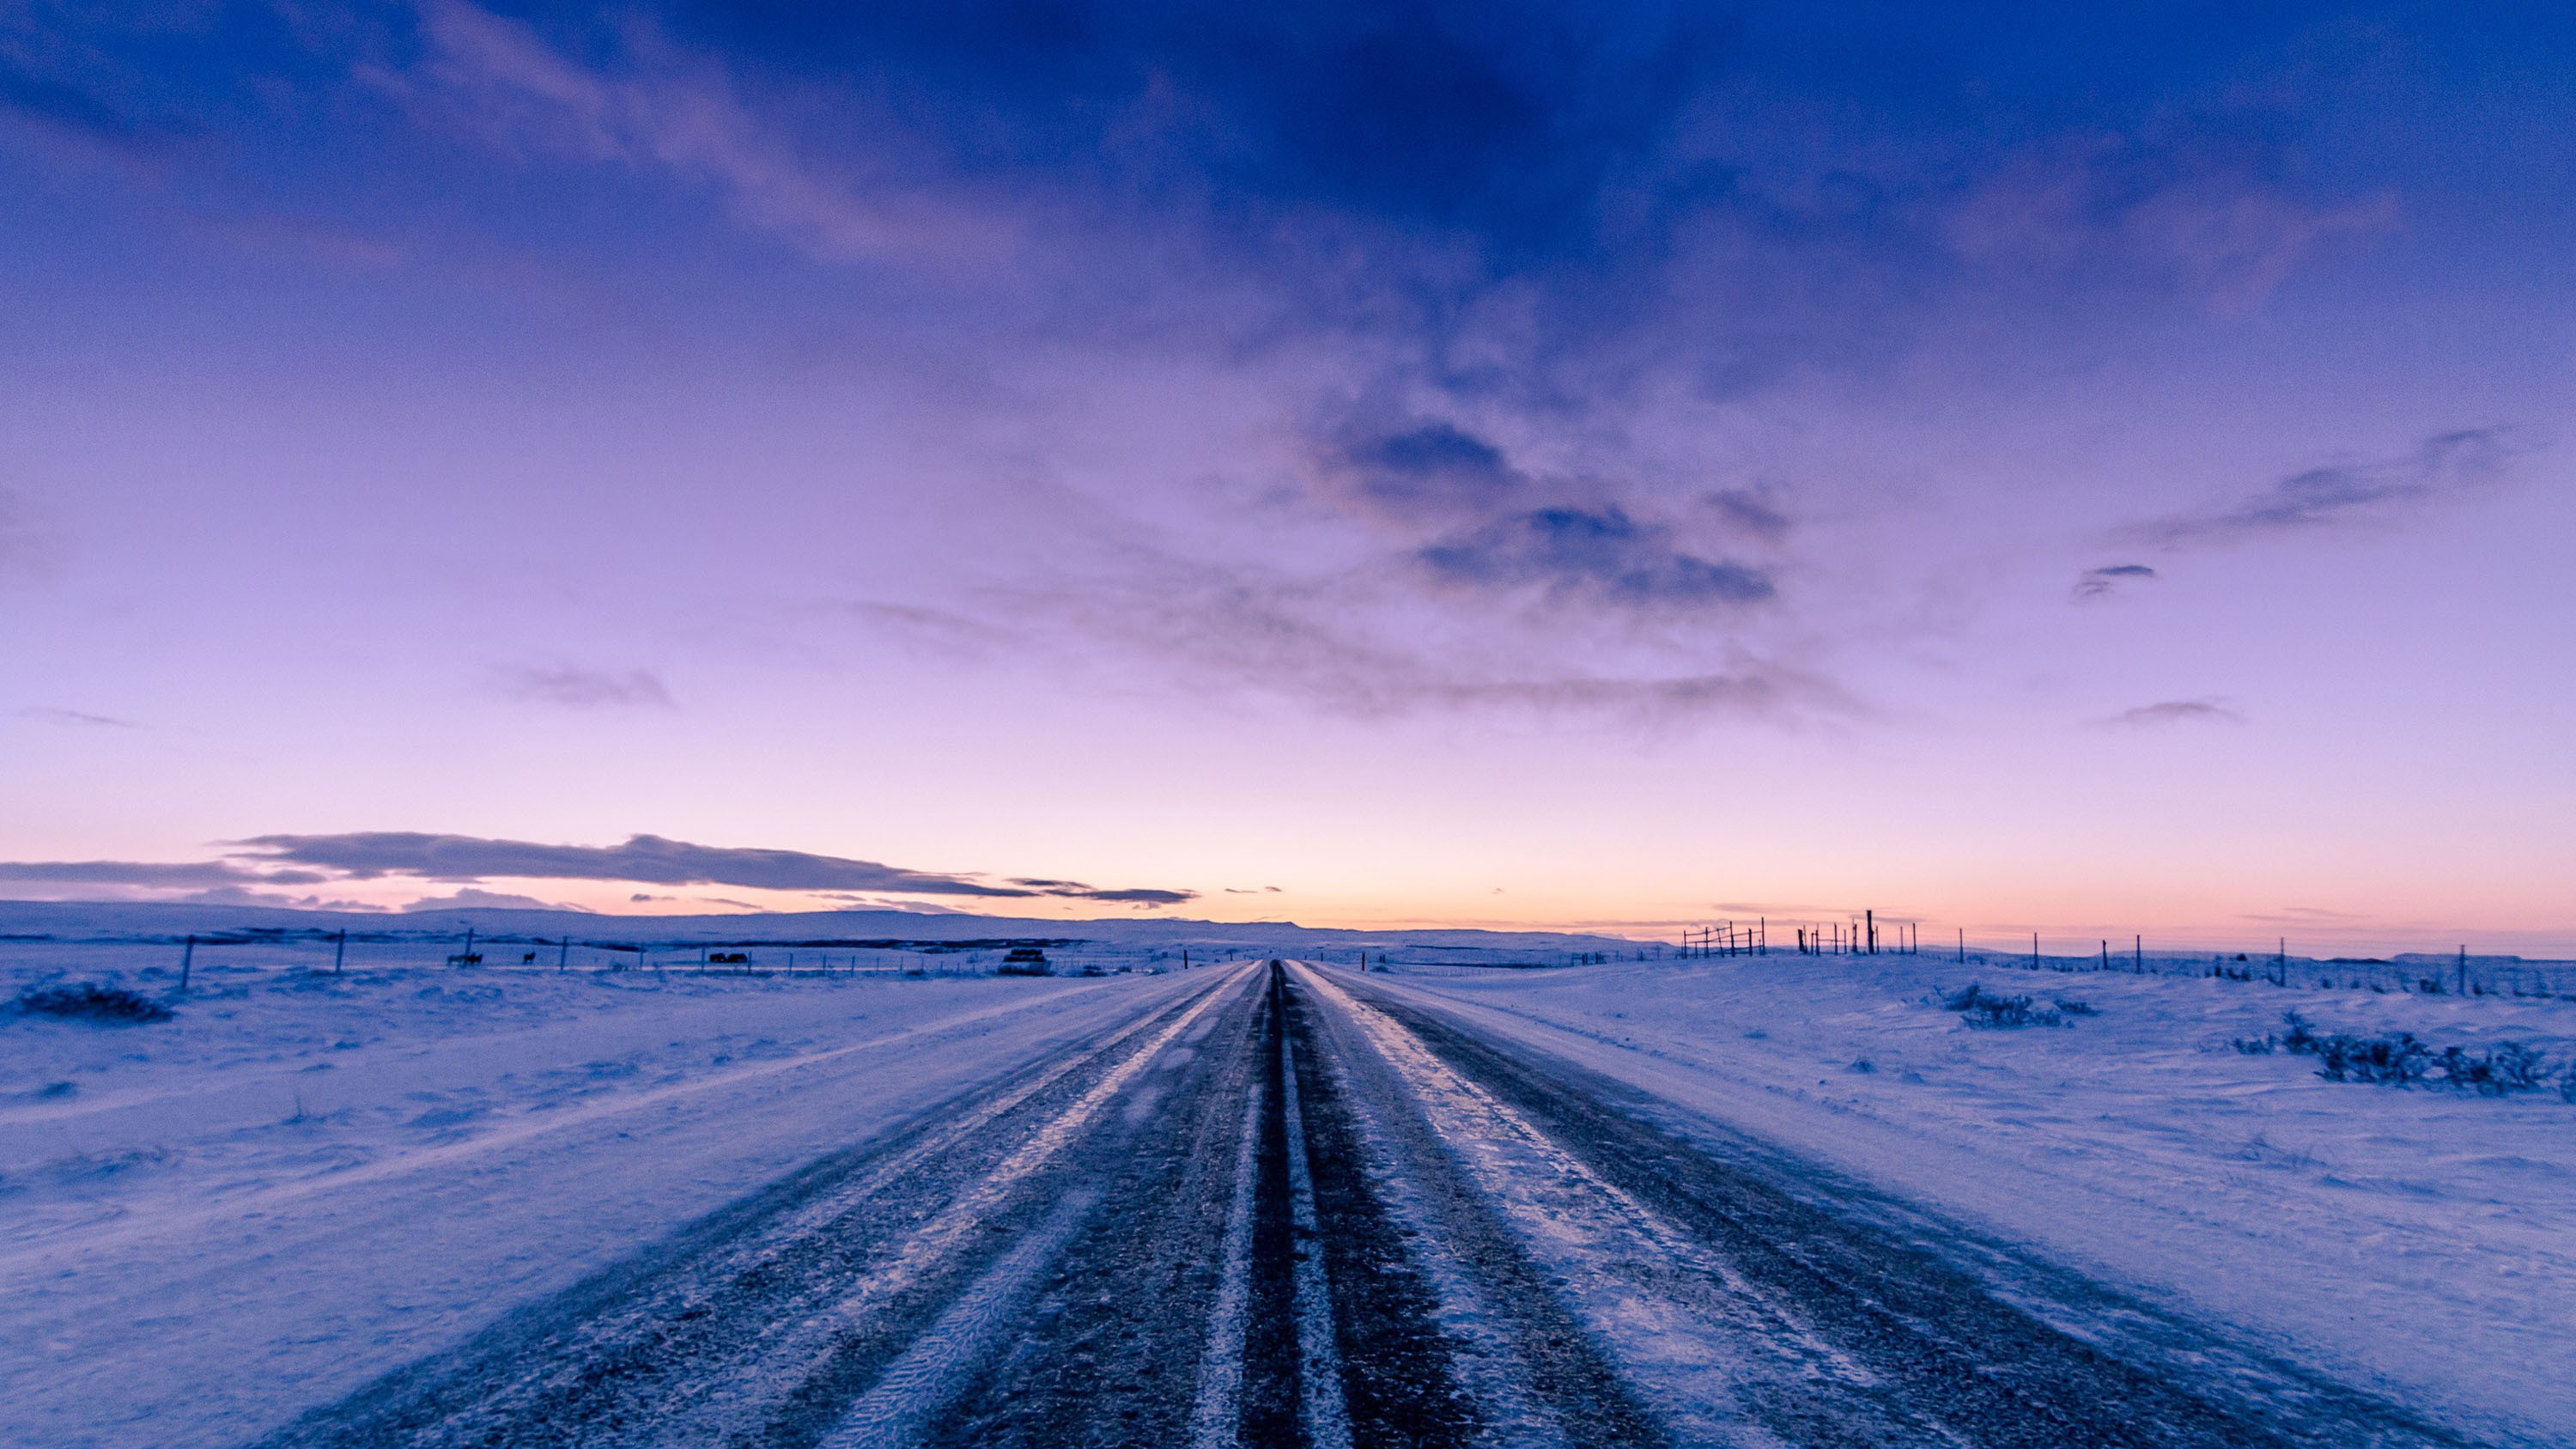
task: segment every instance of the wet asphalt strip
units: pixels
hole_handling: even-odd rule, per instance
[[[2464,1443],[2332,1384],[2272,1396],[2208,1393],[2104,1352],[2001,1300],[1921,1246],[1834,1212],[1809,1188],[1685,1141],[1635,1092],[1332,972],[1266,963],[1230,971],[879,1143],[828,1159],[551,1302],[513,1313],[461,1349],[396,1374],[263,1440],[266,1446],[760,1446],[764,1449],[1111,1445],[1325,1449],[1490,1445],[1614,1449],[1661,1445],[2402,1446]]]

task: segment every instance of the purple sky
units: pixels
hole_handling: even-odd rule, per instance
[[[0,896],[371,902],[509,895],[623,911],[875,903],[1065,915],[1161,910],[1231,919],[1666,926],[1728,915],[1827,920],[1866,906],[1993,940],[2222,942],[2576,951],[2576,622],[2566,421],[2576,349],[2576,36],[2563,8],[2169,6],[2120,20],[1999,6],[1934,21],[1918,7],[908,5],[826,20],[788,4],[547,7],[32,4],[0,26]]]

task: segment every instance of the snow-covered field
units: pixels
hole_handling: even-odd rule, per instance
[[[1371,979],[1640,1087],[1672,1104],[1677,1126],[1736,1128],[2183,1312],[2236,1325],[2344,1378],[2478,1426],[2554,1443],[2576,1438],[2576,1108],[2552,1091],[2502,1098],[2325,1081],[2313,1056],[2240,1054],[2230,1043],[2281,1031],[2283,1011],[2295,1008],[2324,1032],[2412,1032],[2438,1047],[2523,1041],[2563,1064],[2576,1055],[2576,1000],[2285,989],[2264,982],[2029,971],[1920,956],[1770,956],[1529,971],[1411,970]],[[2077,999],[2097,1010],[2063,1028],[1977,1029],[1926,999],[1974,980],[2006,993]]]
[[[173,1021],[125,1028],[20,1016],[0,1021],[0,1440],[26,1446],[233,1444],[472,1332],[508,1307],[561,1288],[804,1164],[1029,1061],[1183,983],[1178,975],[1033,980],[881,976],[826,980],[641,973],[456,971],[424,966],[329,976],[204,960]],[[95,947],[90,980],[168,964],[164,948]],[[0,970],[6,994],[62,966],[58,952],[41,969]]]
[[[865,1140],[1187,986],[1177,973],[1039,979],[446,968],[423,942],[385,943],[332,978],[328,946],[310,935],[283,947],[201,947],[173,1020],[133,1027],[0,1014],[0,1444],[112,1446],[232,1445],[473,1333],[506,1309],[563,1288],[827,1153]],[[2227,1324],[2389,1397],[2530,1442],[2576,1441],[2576,1108],[2551,1091],[2502,1099],[2322,1081],[2311,1056],[2242,1054],[2230,1042],[2277,1032],[2293,1007],[2324,1032],[2412,1032],[2438,1047],[2524,1041],[2562,1063],[2576,1057],[2576,1001],[2328,990],[2177,976],[2039,973],[1932,958],[1771,956],[1514,971],[1408,965],[1367,979],[1649,1090],[1684,1130],[1747,1133],[2171,1308]],[[45,980],[119,981],[159,997],[176,983],[171,939],[0,941],[0,999]],[[1969,982],[2095,1007],[2061,1028],[1973,1030],[1936,998]],[[1142,969],[1230,954],[1209,937],[1152,927],[1086,949]],[[1294,953],[1295,928],[1247,928],[1261,954]],[[1014,923],[925,922],[954,941]],[[772,941],[804,940],[782,918],[750,919]],[[98,927],[135,925],[126,908],[86,908]]]

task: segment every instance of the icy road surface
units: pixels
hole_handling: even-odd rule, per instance
[[[1849,1188],[1790,1158],[1687,1142],[1656,1127],[1632,1090],[1345,972],[1271,962],[1203,970],[1129,999],[1135,1010],[889,1136],[807,1168],[663,1245],[275,1432],[272,1446],[1088,1445],[2416,1445],[2466,1442],[2408,1413],[2074,1277],[1965,1250],[1929,1218],[1836,1209]]]

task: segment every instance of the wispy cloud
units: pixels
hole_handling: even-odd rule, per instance
[[[501,695],[518,700],[581,709],[620,708],[672,708],[675,701],[657,675],[645,670],[602,671],[571,667],[504,666],[493,671],[493,688]]]
[[[2354,924],[2378,920],[2376,915],[2313,907],[2285,906],[2270,912],[2249,912],[2240,914],[2239,919],[2282,925]]]
[[[254,889],[236,885],[227,885],[196,891],[176,898],[178,903],[208,905],[243,905],[276,908],[358,912],[382,912],[389,908],[381,904],[326,897],[316,894],[297,895],[276,891]]]
[[[811,164],[746,106],[732,77],[713,59],[680,51],[640,24],[630,26],[616,50],[618,70],[586,66],[553,49],[533,28],[459,0],[432,0],[420,13],[430,56],[416,75],[382,77],[393,89],[444,107],[494,142],[541,152],[574,151],[591,159],[659,167],[719,190],[739,219],[825,258],[846,260],[900,253],[924,260],[994,250],[1007,231],[991,216],[972,213],[879,176],[871,186],[848,170]]]
[[[427,895],[404,906],[404,910],[582,910],[579,905],[566,905],[558,900],[540,900],[532,895],[512,895],[504,890],[482,890],[467,883],[451,895]]]
[[[70,728],[91,729],[101,728],[130,729],[140,728],[131,721],[72,709],[49,706],[28,706],[15,711],[18,718]]]
[[[424,897],[401,907],[404,911],[413,913],[449,909],[583,910],[578,906],[546,901],[525,895],[490,891],[472,887],[461,887],[445,897]]]
[[[2170,547],[2224,543],[2382,520],[2411,505],[2469,494],[2493,484],[2525,446],[2499,428],[2472,428],[2436,434],[2399,458],[2331,462],[2288,475],[2251,497],[2202,512],[2149,521],[2120,531],[2125,538]]]
[[[1726,488],[1712,493],[1703,500],[1724,522],[1732,532],[1766,543],[1776,544],[1785,540],[1791,529],[1792,521],[1776,490],[1768,487]]]
[[[1440,582],[1494,588],[1536,587],[1557,595],[1576,595],[1625,610],[1696,610],[1747,605],[1771,599],[1777,591],[1765,571],[1729,561],[1703,559],[1676,546],[1669,528],[1635,521],[1622,508],[1613,505],[1596,508],[1561,506],[1533,510],[1418,550],[1415,560]]]
[[[920,605],[871,600],[846,600],[813,606],[813,611],[848,620],[873,633],[893,639],[907,650],[926,655],[949,657],[987,657],[1017,644],[1017,635],[994,624],[950,610]]]
[[[2212,146],[2205,137],[2096,133],[2062,136],[2035,146],[1997,168],[1954,206],[1945,220],[1948,239],[1962,256],[2027,274],[2034,270],[2163,279],[2223,311],[2239,311],[2261,303],[2303,262],[2333,239],[2385,231],[2398,219],[2394,199],[2385,194],[2320,203],[2299,197],[2260,173],[2238,137]]]
[[[308,869],[256,871],[228,861],[173,862],[89,861],[0,862],[0,882],[36,883],[81,886],[130,886],[163,889],[322,884],[335,878],[334,874]]]
[[[187,128],[168,122],[144,119],[77,83],[35,73],[0,51],[0,120],[12,121],[55,139],[120,160],[151,162],[162,160],[192,134]]]
[[[2078,602],[2099,599],[2110,595],[2126,583],[2150,580],[2158,576],[2156,570],[2149,566],[2140,564],[2118,564],[2092,568],[2082,574],[2073,588],[2072,597]]]
[[[2197,722],[2242,724],[2245,718],[2224,701],[2216,698],[2160,702],[2132,708],[2096,722],[2099,728],[2122,730],[2157,728]]]
[[[1551,649],[1505,633],[1446,650],[1401,641],[1377,626],[1381,614],[1401,618],[1410,601],[1380,598],[1371,579],[1298,580],[1263,576],[1259,571],[1159,557],[1136,578],[1011,592],[1006,598],[1015,615],[1128,650],[1210,687],[1277,697],[1364,718],[1435,712],[1517,712],[1658,728],[1721,717],[1845,716],[1861,711],[1857,701],[1819,675],[1771,661],[1722,639],[1615,647],[1575,621],[1576,645]],[[1460,602],[1468,639],[1483,625],[1490,590]]]

